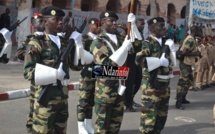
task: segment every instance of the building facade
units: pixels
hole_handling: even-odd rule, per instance
[[[128,13],[131,0],[33,0],[32,4],[32,8],[42,8],[46,6],[52,5],[56,6],[60,8],[69,10],[73,8],[75,9],[73,10],[84,11],[93,11],[100,12],[106,10],[110,10],[115,12],[124,14]],[[157,0],[157,6],[158,16],[168,18],[168,22],[171,23],[175,24],[175,20],[179,18],[185,18],[186,0],[174,1],[176,0]],[[146,16],[150,16],[150,0],[135,0],[134,9],[134,13],[140,15]],[[0,0],[0,5],[9,6],[17,6],[24,2],[26,2],[26,0]]]

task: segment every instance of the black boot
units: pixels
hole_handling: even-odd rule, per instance
[[[186,99],[186,95],[183,95],[182,98],[182,104],[189,104],[191,102],[187,100]]]
[[[177,100],[175,106],[175,107],[179,109],[184,110],[183,106],[182,105],[182,94],[178,93],[177,96]]]

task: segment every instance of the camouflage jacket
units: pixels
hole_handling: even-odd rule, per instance
[[[121,46],[123,41],[118,34],[117,36],[118,44],[116,44],[107,36],[105,31],[103,31],[98,37],[97,39],[93,41],[90,47],[90,51],[93,55],[94,56],[95,64],[99,64],[113,66],[117,66],[117,64],[113,62],[113,61],[108,58],[113,54],[110,47],[108,46],[104,40],[104,39],[110,42],[110,43],[115,51]],[[117,80],[112,80],[104,78],[98,78],[97,81],[97,85],[96,83],[97,88],[95,89],[100,89],[95,91],[100,93],[105,92],[108,94],[114,94],[114,96],[117,95],[117,90],[119,85],[119,81]]]
[[[9,59],[8,59],[6,54],[3,54],[1,58],[0,56],[0,63],[5,63],[5,64],[9,62]],[[0,36],[0,52],[1,52],[4,46],[5,42],[5,40],[3,36],[1,34]]]
[[[43,34],[45,35],[40,35],[32,37],[27,45],[27,47],[24,64],[24,75],[25,79],[32,81],[34,81],[34,75],[36,62],[47,66],[53,67],[53,64],[56,62],[60,55],[61,54],[64,52],[68,42],[69,41],[65,39],[61,37],[60,36],[61,44],[61,48],[59,49],[56,44],[52,41],[46,33]],[[72,63],[72,55],[74,55],[70,53],[68,57],[68,59],[66,59],[63,65],[63,69],[66,74],[65,79],[69,79],[69,68],[73,69],[75,68]],[[57,69],[59,65],[59,62],[56,66]]]
[[[151,79],[152,77],[152,72],[157,70],[156,75],[168,75],[172,73],[172,67],[170,57],[170,52],[166,53],[165,56],[170,62],[170,65],[167,67],[160,67],[150,72],[148,71],[147,66],[146,57],[155,57],[160,58],[161,55],[164,47],[164,43],[162,43],[162,47],[159,43],[151,34],[143,43],[141,51],[137,53],[135,61],[137,65],[140,65],[143,69],[143,79]],[[164,82],[169,82],[169,80],[160,80]],[[164,40],[161,41],[164,42]],[[154,78],[157,79],[157,77]]]

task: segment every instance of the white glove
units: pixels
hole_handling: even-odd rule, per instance
[[[0,31],[0,32],[3,36],[6,42],[6,43],[11,44],[12,44],[11,37],[12,32],[11,32],[7,29],[6,28],[2,28]]]
[[[169,63],[168,59],[165,58],[165,54],[164,52],[159,60],[160,60],[160,65],[166,67],[170,66],[169,65]]]
[[[134,14],[133,13],[129,13],[128,18],[128,20],[127,21],[131,23],[131,29],[129,35],[130,33],[131,42],[134,42],[136,37],[138,40],[142,40],[142,38],[139,31],[138,30],[135,22],[136,18]]]
[[[63,80],[66,74],[63,70],[63,63],[61,62],[58,69],[57,68],[57,73],[56,78],[59,80]]]
[[[165,43],[165,45],[168,45],[170,49],[170,51],[176,51],[175,44],[174,46],[174,41],[171,39],[167,39]]]
[[[136,18],[134,14],[133,13],[129,13],[127,20],[128,22],[135,23]]]
[[[132,46],[131,39],[127,39],[128,37],[128,36],[126,36],[122,45],[122,46],[127,48],[128,52],[130,50]]]
[[[72,39],[70,38],[74,39],[76,45],[77,44],[82,44],[82,34],[76,31],[72,32],[72,33],[69,38]]]

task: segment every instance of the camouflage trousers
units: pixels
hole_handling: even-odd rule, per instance
[[[29,113],[27,117],[27,121],[26,126],[28,130],[28,133],[31,133],[32,132],[33,118],[34,105],[35,95],[35,90],[34,85],[31,84],[30,89],[30,94],[29,98],[30,104],[30,109]]]
[[[140,125],[139,129],[141,133],[142,134],[160,134],[164,127],[166,122],[168,112],[168,108],[170,95],[170,88],[168,87],[169,83],[170,82],[160,82],[157,84],[162,83],[163,86],[157,86],[161,88],[157,89],[152,88],[145,78],[144,80],[143,78],[141,87],[143,91],[142,94],[141,98],[142,104],[142,109]]]
[[[180,62],[179,64],[180,70],[180,76],[176,89],[177,94],[179,94],[186,95],[188,92],[189,87],[192,86],[194,81],[193,80],[192,67],[183,63],[184,62]]]
[[[109,99],[108,97],[104,97],[103,98],[104,94],[96,93],[95,98],[95,112],[97,117],[95,125],[95,134],[118,134],[120,129],[123,117],[124,109],[124,96],[114,95],[114,97],[109,95]]]
[[[79,99],[77,107],[77,120],[80,121],[84,121],[85,117],[87,119],[92,119],[93,113],[94,100],[95,86],[95,81],[97,80],[89,78],[85,77],[86,78],[81,77],[79,81],[80,85],[79,92]]]
[[[36,92],[35,96],[34,109],[33,119],[32,134],[66,134],[67,123],[68,115],[69,117],[68,108],[68,100],[69,99],[65,98],[63,89],[58,89],[56,86],[49,90],[52,90],[51,94],[50,92],[50,96],[51,96],[47,107],[42,106],[42,105],[37,102],[37,95],[40,93]]]

